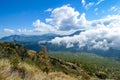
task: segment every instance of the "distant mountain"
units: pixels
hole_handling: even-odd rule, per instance
[[[0,41],[9,42],[13,42],[13,40],[15,40],[20,44],[24,45],[30,49],[37,50],[37,51],[41,49],[39,48],[41,44],[42,46],[44,44],[45,46],[46,44],[49,49],[53,50],[55,49],[51,49],[54,47],[55,47],[55,46],[47,42],[50,41],[52,39],[54,39],[56,37],[61,37],[70,36],[77,35],[84,30],[79,30],[81,31],[77,31],[69,35],[60,35],[51,33],[47,34],[39,35],[13,35],[4,37],[0,39]],[[61,48],[56,49],[58,50]]]
[[[79,48],[79,46],[77,46],[77,43],[73,45],[75,46],[71,48],[66,48],[65,44],[60,45],[54,44],[47,42],[55,38],[56,37],[60,37],[71,36],[78,35],[82,32],[84,32],[84,30],[80,30],[78,31],[77,31],[69,35],[60,35],[51,33],[42,35],[13,35],[1,38],[0,41],[9,42],[13,42],[13,40],[14,40],[18,41],[16,42],[23,45],[30,49],[38,51],[40,51],[40,45],[44,45],[47,46],[48,50],[53,51],[63,51],[78,52],[83,52],[94,53],[98,55],[101,55],[107,57],[113,57],[117,59],[118,60],[120,60],[120,50],[116,50],[111,48],[110,49],[106,51],[97,49],[88,50],[86,46],[82,48]]]
[[[51,33],[47,34],[39,35],[13,35],[4,37],[0,39],[0,41],[11,42],[14,40],[18,41],[19,42],[32,42],[45,41],[43,40],[47,41],[55,38],[55,37],[59,37],[70,36],[77,35],[81,33],[82,32],[84,31],[82,29],[81,31],[77,31],[69,35],[60,35]]]
[[[42,40],[49,40],[54,38],[60,35],[52,34],[45,34],[43,35],[13,35],[1,38],[0,41],[10,42],[14,40],[21,42],[34,42]]]

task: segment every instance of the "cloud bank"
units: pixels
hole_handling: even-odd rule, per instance
[[[96,20],[90,21],[86,21],[87,26],[91,27],[91,28],[85,31],[80,33],[79,35],[75,35],[71,37],[67,36],[68,37],[56,37],[56,38],[51,40],[50,42],[53,44],[63,45],[67,47],[65,48],[70,48],[76,46],[78,46],[78,50],[79,49],[86,47],[87,47],[88,50],[95,49],[105,50],[109,50],[111,48],[115,49],[119,49],[120,47],[120,25],[119,27],[120,23],[120,15],[111,15],[113,16],[108,16],[103,19]]]
[[[82,32],[78,35],[75,35],[71,37],[68,37],[70,36],[59,38],[61,37],[56,37],[56,38],[51,40],[50,42],[54,44],[63,45],[67,47],[65,48],[70,48],[76,46],[80,47],[78,48],[88,47],[86,48],[90,50],[93,49],[108,50],[109,48],[118,49],[119,49],[120,45],[119,46],[120,42],[120,28],[116,27],[118,28],[107,28],[103,27],[105,28],[100,28],[88,30],[84,31],[86,32]]]

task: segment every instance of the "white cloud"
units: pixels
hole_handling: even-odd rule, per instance
[[[82,0],[81,2],[84,7],[85,4],[85,0]]]
[[[66,31],[71,30],[82,28],[81,27],[79,23],[80,21],[80,16],[79,18],[80,14],[78,11],[74,11],[76,10],[68,5],[64,5],[64,6],[56,8],[52,11],[51,16],[51,17],[46,19],[46,22],[50,24],[56,28],[58,30]]]
[[[46,25],[43,21],[42,23],[39,19],[34,22],[33,23],[34,28],[35,27],[34,31],[37,32],[42,32],[49,31],[53,31],[53,29],[51,25],[47,24]]]
[[[94,2],[91,2],[85,5],[85,9],[87,10],[95,4]]]
[[[100,28],[88,30],[84,32],[80,33],[82,34],[71,36],[73,37],[66,37],[60,38],[58,37],[52,40],[51,39],[51,43],[61,45],[61,44],[64,45],[62,44],[66,45],[66,48],[74,47],[75,46],[79,46],[77,47],[82,48],[86,46],[88,49],[94,49],[109,50],[107,49],[112,48],[119,49],[120,45],[117,44],[120,44],[120,28],[113,28],[109,29],[111,28],[107,28],[103,27],[105,28]]]
[[[44,11],[46,12],[51,12],[52,10],[52,8],[48,8],[48,9]]]
[[[51,40],[50,42],[54,44],[63,45],[67,46],[66,47],[66,48],[75,47],[73,46],[78,46],[78,48],[88,47],[86,48],[89,49],[93,49],[108,50],[110,48],[119,49],[120,45],[119,46],[120,42],[120,26],[119,28],[120,22],[120,15],[114,15],[110,16],[105,17],[107,18],[97,20],[89,21],[89,25],[86,26],[90,26],[93,28],[86,30],[86,31],[79,34],[80,35],[75,35],[71,37],[56,37],[56,38]]]
[[[108,16],[106,18],[97,20],[89,21],[86,19],[85,14],[86,13],[83,13],[81,14],[69,5],[64,5],[64,6],[56,8],[52,10],[50,18],[46,18],[46,22],[43,22],[39,20],[39,19],[33,22],[34,29],[33,30],[33,31],[40,32],[51,32],[66,31],[68,32],[73,30],[74,32],[74,30],[90,28],[98,26],[109,26],[110,23],[112,27],[113,26],[116,24],[118,23],[115,23],[114,25],[113,21],[116,22],[118,22],[119,16],[120,15]],[[94,10],[96,11],[99,9],[97,8]]]
[[[98,5],[100,4],[104,1],[106,0],[100,0],[95,4]]]
[[[5,32],[9,33],[13,33],[16,32],[12,29],[5,28],[4,31]]]

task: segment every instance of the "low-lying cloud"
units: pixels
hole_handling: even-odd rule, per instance
[[[50,42],[53,44],[63,45],[67,47],[65,48],[70,48],[76,46],[78,46],[78,48],[82,48],[87,47],[87,49],[91,50],[92,49],[109,50],[111,48],[115,49],[119,49],[120,47],[120,16],[118,15],[111,15],[113,16],[108,16],[102,19],[90,21],[87,21],[85,17],[84,17],[86,21],[85,22],[84,24],[87,24],[86,27],[88,26],[89,28],[85,30],[86,31],[80,33],[79,35],[75,35],[71,37],[70,36],[64,37],[60,38],[62,37],[56,37],[56,38],[51,40]]]
[[[94,29],[88,30],[84,31],[86,32],[82,32],[78,35],[75,35],[71,37],[68,37],[70,36],[59,38],[61,37],[56,37],[56,38],[51,40],[50,42],[53,44],[63,45],[67,47],[65,48],[70,48],[76,46],[78,46],[78,48],[88,47],[86,48],[90,50],[93,49],[108,50],[110,49],[108,48],[119,49],[120,47],[120,28],[118,27],[116,28],[112,27],[114,28],[109,28],[103,27],[101,28]]]

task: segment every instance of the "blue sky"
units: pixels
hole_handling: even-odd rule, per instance
[[[83,29],[87,29],[95,26],[91,26],[91,25],[96,25],[102,20],[100,19],[106,20],[106,17],[110,15],[111,16],[115,15],[119,16],[120,14],[120,0],[0,0],[0,37],[1,37],[14,34],[32,34],[37,35],[50,32],[57,33],[57,32],[62,33],[60,32],[68,33],[76,30]],[[98,21],[96,24],[95,20],[99,20]],[[109,20],[105,21],[108,22],[109,22]],[[88,26],[87,28],[85,27]],[[71,12],[71,16],[70,14]],[[103,23],[105,23],[104,21]],[[92,24],[90,25],[88,24]]]

